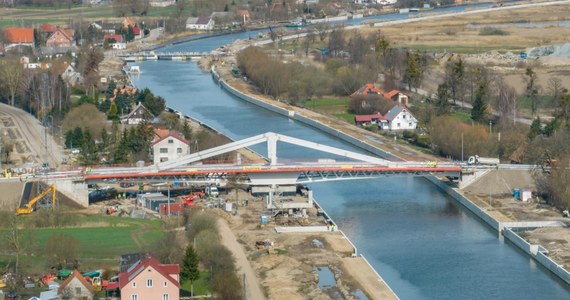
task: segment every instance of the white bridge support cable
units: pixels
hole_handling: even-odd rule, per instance
[[[365,162],[384,166],[388,167],[394,163],[387,160],[366,155],[316,143],[271,132],[262,134],[209,149],[181,157],[174,161],[168,161],[159,163],[153,166],[147,167],[147,170],[156,172],[185,166],[205,159],[262,143],[267,143],[267,147],[269,163],[271,166],[277,165],[278,160],[277,153],[277,141],[283,142],[315,150]]]

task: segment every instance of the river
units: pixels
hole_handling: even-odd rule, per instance
[[[431,184],[421,178],[407,177],[388,177],[379,179],[321,183],[311,185],[317,199],[339,226],[350,238],[401,299],[570,299],[570,290],[566,285],[515,247],[499,238],[497,233],[483,224],[474,216]],[[141,76],[132,79],[137,87],[149,87],[155,94],[165,98],[169,106],[205,123],[235,140],[270,131],[354,151],[362,151],[331,136],[309,127],[237,99],[223,92],[208,74],[204,73],[193,63],[162,61],[147,61],[138,63],[142,71]],[[205,51],[238,38],[248,37],[248,32],[235,35],[212,38],[174,46],[175,50]],[[293,146],[278,144],[278,157],[292,158],[325,157],[320,153]],[[265,155],[266,148],[258,145],[254,150]]]

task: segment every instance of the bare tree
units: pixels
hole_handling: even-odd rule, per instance
[[[562,95],[564,94],[564,90],[565,90],[560,79],[561,78],[553,77],[549,79],[548,84],[548,91],[552,97],[554,101],[554,104],[557,110],[562,107],[561,106],[562,100]]]
[[[515,122],[516,112],[516,101],[518,96],[515,89],[507,83],[505,81],[503,77],[497,77],[495,81],[497,92],[496,99],[494,107],[501,117],[502,118],[508,118],[512,116],[513,122]]]
[[[2,83],[9,92],[10,104],[11,106],[15,106],[15,97],[21,83],[24,72],[23,64],[21,64],[18,58],[14,57],[8,57],[0,62],[0,78]]]

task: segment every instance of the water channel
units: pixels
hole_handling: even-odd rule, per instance
[[[499,238],[497,233],[484,225],[460,205],[423,179],[410,177],[388,177],[379,179],[322,183],[312,185],[316,197],[323,207],[355,244],[401,299],[570,299],[570,290],[567,286],[512,245]],[[147,61],[138,63],[143,73],[133,81],[139,87],[148,87],[156,94],[165,98],[169,106],[205,123],[235,140],[271,131],[355,151],[362,151],[331,136],[235,98],[221,90],[208,73],[204,73],[193,63],[161,61]],[[172,50],[206,51],[239,38],[247,38],[248,32],[235,35],[211,38],[174,46]],[[293,158],[322,157],[327,155],[301,148],[279,144],[278,156]],[[261,146],[252,148],[265,156],[266,150]]]

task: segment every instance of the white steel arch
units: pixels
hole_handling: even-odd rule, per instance
[[[184,156],[174,161],[168,161],[160,163],[150,167],[156,171],[161,171],[178,168],[196,162],[219,155],[227,153],[243,148],[262,143],[267,143],[267,148],[269,165],[277,165],[277,141],[315,150],[365,162],[388,167],[393,163],[387,160],[350,151],[337,148],[284,135],[270,132],[259,135],[237,141]]]

